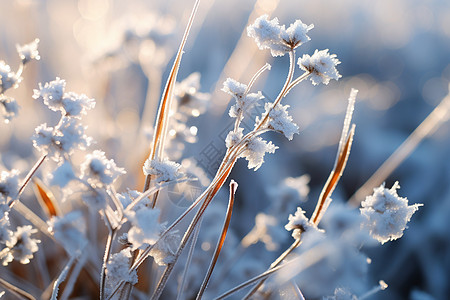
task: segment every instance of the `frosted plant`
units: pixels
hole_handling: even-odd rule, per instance
[[[275,109],[271,103],[265,103],[265,112],[269,117],[267,128],[268,128],[281,133],[289,140],[293,140],[293,135],[299,133],[299,128],[297,124],[293,123],[293,118],[289,115],[287,109],[291,106],[287,105],[284,106],[278,103]],[[258,123],[261,121],[257,116],[256,123]]]
[[[277,18],[269,20],[267,15],[263,15],[255,20],[255,22],[247,28],[248,35],[254,38],[257,44],[260,49],[270,49],[273,56],[282,56],[288,52],[293,50],[299,46],[310,40],[310,39],[307,35],[308,31],[315,27],[312,25],[307,25],[298,20],[297,20],[286,29],[284,25],[280,26]]]
[[[338,80],[341,76],[336,69],[336,66],[341,62],[337,59],[335,54],[329,54],[327,49],[319,51],[317,49],[312,56],[304,54],[302,58],[299,58],[298,63],[301,69],[312,73],[310,78],[313,84],[316,85],[320,83],[327,84],[333,79]]]
[[[43,154],[56,161],[61,161],[63,156],[72,154],[75,149],[84,149],[91,144],[91,139],[85,133],[86,127],[82,125],[75,119],[66,117],[62,117],[59,123],[54,127],[48,127],[46,123],[39,125],[35,130],[35,134],[33,137],[33,145]]]
[[[223,91],[231,95],[237,102],[230,108],[229,113],[230,117],[237,118],[241,121],[244,116],[244,113],[248,112],[250,108],[257,104],[258,101],[264,98],[260,92],[254,93],[248,93],[248,86],[244,84],[240,83],[233,79],[229,78],[223,83],[222,91]]]
[[[27,63],[32,60],[39,60],[40,56],[37,48],[38,48],[39,39],[35,39],[34,41],[28,44],[24,45],[16,45],[16,48],[23,65]]]
[[[143,171],[145,175],[150,175],[155,176],[157,182],[164,182],[173,181],[182,176],[182,174],[179,170],[181,165],[175,162],[166,159],[162,161],[152,160],[147,159],[143,167]]]
[[[128,232],[127,236],[128,240],[132,245],[133,250],[139,248],[144,247],[147,245],[153,245],[158,239],[159,235],[161,231],[161,226],[158,221],[158,218],[160,213],[159,209],[152,209],[147,207],[143,207],[135,211],[131,211],[127,214],[127,218],[131,221],[132,226]]]
[[[66,84],[65,80],[63,80],[57,77],[54,81],[48,82],[43,86],[40,82],[39,86],[39,90],[34,90],[33,98],[38,99],[43,99],[45,105],[47,105],[49,109],[56,111],[61,111],[64,116],[68,116],[80,118],[81,115],[85,115],[87,110],[94,108],[95,104],[95,100],[88,98],[85,94],[79,95],[73,92],[64,92]]]
[[[21,76],[12,71],[10,66],[5,63],[5,62],[0,60],[0,94],[2,94],[7,90],[11,88],[17,88],[21,80]]]
[[[254,168],[255,171],[261,167],[264,162],[264,157],[266,153],[274,153],[278,146],[273,145],[271,141],[268,142],[259,137],[255,137],[257,138],[250,139],[247,144],[245,150],[242,152],[241,156],[245,158],[248,162],[248,168],[250,169]]]
[[[106,292],[109,296],[121,281],[125,281],[134,284],[138,282],[138,277],[136,271],[129,273],[129,267],[130,261],[132,257],[132,253],[130,248],[125,248],[119,252],[112,255],[108,262],[106,270],[106,281],[107,283],[106,288]]]
[[[116,179],[121,175],[126,173],[123,168],[118,168],[113,160],[108,160],[106,157],[104,151],[96,150],[86,155],[85,160],[81,165],[81,179],[86,181],[94,187],[100,187],[107,186],[113,184]]]
[[[0,60],[0,104],[2,108],[4,118],[6,123],[10,122],[13,117],[17,116],[19,110],[19,106],[17,102],[14,98],[4,95],[7,90],[11,88],[17,88],[22,79],[21,76],[25,66],[29,61],[34,60],[39,60],[40,58],[37,48],[39,40],[37,39],[29,44],[22,46],[16,46],[21,62],[17,72],[13,72],[10,66],[5,63],[4,61]]]
[[[373,238],[384,244],[385,242],[395,240],[403,236],[403,231],[407,228],[407,224],[410,220],[412,216],[422,204],[418,204],[408,205],[408,199],[398,196],[397,191],[400,187],[397,181],[395,182],[391,189],[385,188],[383,183],[380,187],[374,189],[373,195],[367,197],[361,204],[361,213],[366,219],[364,224],[368,229]]]
[[[32,228],[29,224],[25,226],[17,227],[16,231],[12,233],[11,238],[5,242],[6,247],[0,251],[0,259],[4,266],[8,265],[11,261],[16,260],[23,264],[28,264],[33,257],[33,254],[39,250],[37,243],[40,243],[40,240],[34,239],[30,236],[38,231]]]
[[[88,242],[85,235],[86,229],[86,225],[83,218],[81,211],[72,211],[60,217],[55,216],[48,221],[48,230],[54,237],[64,248],[68,254],[72,256],[77,255],[77,252],[82,251],[86,246]]]
[[[294,215],[290,214],[288,224],[286,224],[285,229],[289,231],[292,231],[292,235],[296,240],[300,239],[301,235],[305,232],[311,230],[317,230],[316,226],[310,222],[308,218],[304,215],[305,211],[304,211],[299,207],[298,206],[297,210]]]

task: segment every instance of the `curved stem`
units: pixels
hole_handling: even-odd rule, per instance
[[[233,180],[230,184],[230,194],[228,206],[225,219],[221,233],[221,235],[217,243],[215,251],[209,267],[202,284],[196,298],[197,300],[201,299],[206,288],[208,284],[213,271],[216,264],[222,248],[226,237],[230,222],[233,208],[234,204],[234,196],[237,188],[237,184]]]
[[[106,274],[106,270],[108,261],[111,253],[112,245],[112,241],[113,241],[116,234],[116,230],[111,228],[109,232],[105,248],[105,250],[102,267],[100,281],[100,300],[101,300],[105,299],[104,288],[105,288]]]

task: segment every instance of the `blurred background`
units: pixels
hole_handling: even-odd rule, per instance
[[[315,49],[329,49],[342,63],[337,67],[343,78],[326,86],[314,86],[309,82],[303,82],[287,96],[285,103],[290,105],[294,121],[300,126],[300,133],[290,142],[280,135],[271,134],[266,137],[279,147],[276,153],[266,155],[265,164],[256,172],[248,169],[245,160],[238,161],[231,177],[239,183],[238,201],[232,223],[238,237],[242,238],[254,225],[256,214],[269,206],[271,199],[269,188],[278,186],[285,177],[310,176],[308,201],[301,205],[309,216],[332,167],[348,98],[351,88],[359,89],[354,117],[356,133],[347,168],[333,197],[335,201],[346,202],[421,123],[448,93],[450,77],[450,2],[446,0],[348,0],[334,1],[272,0],[254,1],[240,0],[220,1],[204,0],[201,4],[188,41],[179,74],[180,82],[194,72],[200,72],[200,92],[211,94],[207,111],[185,124],[192,137],[187,143],[176,143],[174,157],[179,161],[190,156],[211,177],[217,159],[225,150],[223,139],[230,124],[227,113],[231,97],[220,91],[223,81],[229,76],[246,84],[256,71],[268,61],[273,69],[264,74],[255,87],[270,99],[276,96],[285,79],[289,63],[287,57],[273,59],[268,51],[260,51],[246,33],[246,25],[265,12],[287,26],[297,19],[316,26],[310,33],[311,41],[297,49],[297,55],[312,54]],[[26,170],[35,161],[31,138],[35,127],[43,122],[52,124],[58,119],[31,97],[38,84],[60,77],[67,81],[67,90],[85,94],[97,100],[96,109],[87,116],[88,133],[98,142],[95,146],[104,150],[132,175],[122,185],[135,188],[141,184],[140,170],[149,146],[152,126],[160,95],[190,12],[192,1],[90,0],[13,0],[0,2],[0,57],[15,70],[19,63],[15,45],[29,43],[38,37],[41,60],[29,64],[23,74],[23,81],[18,89],[8,91],[8,95],[15,97],[21,107],[19,116],[8,125],[0,124],[1,161],[5,167]],[[387,281],[389,288],[377,296],[384,299],[447,299],[450,287],[450,126],[444,122],[432,135],[424,139],[412,153],[385,181],[388,188],[398,179],[401,187],[399,195],[408,198],[410,203],[424,203],[423,207],[415,214],[403,238],[367,252],[373,263],[369,266],[370,282]],[[263,259],[267,266],[277,255],[277,251]]]

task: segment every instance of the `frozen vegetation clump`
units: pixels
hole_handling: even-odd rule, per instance
[[[155,85],[159,91],[164,66],[173,55],[165,43],[172,38],[170,18],[149,18],[122,24],[120,45],[103,53],[91,62],[105,78],[91,83],[105,88],[95,99],[72,91],[71,81],[53,75],[50,80],[36,81],[29,97],[32,104],[44,109],[33,120],[35,130],[27,133],[30,149],[34,147],[34,154],[18,162],[8,162],[11,153],[0,154],[0,259],[3,265],[0,277],[0,297],[15,295],[27,299],[226,299],[295,299],[355,300],[367,298],[386,289],[386,282],[370,276],[371,262],[368,250],[402,237],[413,215],[423,205],[411,204],[397,193],[398,181],[389,190],[382,184],[356,206],[346,202],[344,190],[333,194],[346,168],[356,131],[352,118],[358,91],[351,88],[340,137],[332,133],[338,142],[334,165],[320,190],[310,188],[318,179],[307,174],[295,177],[278,178],[289,159],[267,166],[266,162],[287,148],[296,153],[296,137],[302,132],[291,90],[302,87],[327,89],[342,77],[339,71],[340,59],[328,49],[297,55],[309,40],[314,26],[296,20],[288,26],[266,14],[250,21],[245,39],[253,39],[256,47],[271,54],[274,63],[286,68],[273,96],[263,79],[272,67],[266,62],[245,82],[225,76],[220,93],[231,99],[227,119],[231,125],[219,133],[220,147],[210,143],[208,151],[197,149],[196,142],[203,137],[200,132],[213,126],[202,121],[215,107],[214,97],[201,91],[201,74],[196,72],[179,81],[178,76],[186,43],[199,5],[196,1],[171,67],[158,103],[151,101]],[[38,51],[39,39],[17,48],[20,64],[16,72],[4,61],[0,61],[0,95],[1,113],[10,131],[15,132],[14,122],[22,118],[19,102],[4,93],[21,86],[24,66],[46,57]],[[145,79],[145,100],[134,109],[120,110],[121,102],[108,99],[131,94],[139,89],[136,80],[127,80],[128,71],[137,69]],[[270,178],[271,184],[259,190],[242,178],[239,190],[232,171],[239,168],[240,158],[244,158],[246,178]],[[211,156],[220,148],[210,165],[203,165],[190,156],[200,153]],[[115,68],[101,68],[108,60],[115,60]],[[29,282],[34,273],[39,273],[36,285]],[[271,201],[268,205],[258,198],[262,194]],[[24,135],[12,133],[11,143]],[[417,299],[426,295],[418,291],[412,294]],[[154,126],[149,129],[149,119],[154,119]],[[120,124],[127,119],[133,126]],[[218,120],[214,114],[207,123]],[[284,55],[289,64],[281,62]],[[120,87],[120,80],[128,84]]]

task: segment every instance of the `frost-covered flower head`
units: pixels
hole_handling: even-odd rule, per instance
[[[285,135],[288,140],[292,140],[294,134],[298,134],[299,130],[298,125],[293,122],[293,118],[289,115],[287,109],[291,106],[287,105],[284,106],[278,103],[274,108],[272,103],[265,103],[265,113],[264,115],[268,114],[269,118],[267,125],[267,127],[273,130],[281,133]],[[261,120],[258,116],[256,119],[256,124],[259,124]]]
[[[274,153],[278,147],[274,145],[271,141],[267,142],[260,137],[256,137],[249,140],[246,146],[245,151],[240,155],[248,161],[248,168],[250,169],[254,168],[255,171],[261,167],[264,162],[265,153]]]
[[[1,171],[0,176],[0,203],[4,201],[6,201],[7,198],[11,198],[16,196],[19,190],[19,171],[15,169],[14,169],[10,171]]]
[[[40,58],[39,53],[37,48],[38,48],[39,39],[35,39],[34,41],[28,44],[21,46],[16,44],[16,48],[19,55],[21,59],[23,64],[25,64],[34,59],[35,60],[39,60]]]
[[[249,111],[249,109],[255,105],[260,100],[264,98],[261,92],[253,93],[248,94],[248,86],[237,81],[231,78],[227,78],[223,85],[222,91],[226,92],[235,98],[236,102],[230,109],[229,112],[230,117],[242,119],[244,113]]]
[[[123,168],[118,168],[113,159],[109,160],[107,159],[104,152],[96,149],[93,153],[86,155],[85,161],[81,164],[82,179],[87,181],[92,185],[97,187],[106,186],[111,184],[121,175],[126,173]]]
[[[21,77],[16,74],[17,73],[12,72],[10,66],[5,63],[4,61],[0,61],[0,93],[3,93],[8,89],[12,87],[16,89],[21,80]]]
[[[178,170],[181,168],[181,165],[175,162],[165,159],[162,161],[147,159],[144,164],[143,171],[145,175],[152,175],[156,177],[156,182],[166,182],[175,180],[181,177],[182,173]]]
[[[42,98],[45,104],[50,109],[54,111],[61,111],[66,116],[79,118],[89,110],[95,107],[95,100],[89,98],[83,94],[79,95],[73,92],[64,92],[66,84],[65,80],[63,80],[57,77],[54,81],[48,82],[43,86],[39,83],[39,90],[34,90],[33,98],[36,99]]]
[[[143,246],[152,245],[158,240],[161,230],[161,225],[158,221],[160,213],[160,209],[152,209],[148,207],[142,207],[137,210],[128,212],[127,217],[131,221],[132,226],[128,232],[127,239],[132,244],[132,248],[135,249],[139,248]]]
[[[106,271],[106,294],[110,295],[114,290],[118,284],[122,281],[128,282],[134,285],[138,282],[137,270],[135,270],[130,273],[129,270],[130,261],[132,257],[131,248],[126,248],[117,253],[112,255],[109,260],[107,264]]]
[[[307,25],[298,20],[291,24],[287,30],[284,25],[280,26],[277,18],[270,20],[268,19],[268,15],[263,15],[256,19],[254,23],[247,27],[248,36],[254,38],[257,44],[260,49],[270,49],[273,56],[282,56],[286,53],[296,48],[306,42],[311,39],[307,36],[308,31],[315,27],[312,25]]]
[[[408,205],[408,199],[398,196],[397,191],[400,187],[397,181],[390,189],[386,189],[383,183],[380,187],[374,189],[373,195],[367,197],[361,204],[362,208],[360,209],[361,213],[366,219],[364,224],[370,232],[373,238],[384,244],[385,242],[395,240],[399,238],[403,235],[403,231],[407,228],[407,223],[422,204],[418,204]]]
[[[56,127],[48,127],[46,123],[40,125],[35,129],[35,133],[33,136],[33,146],[56,161],[59,161],[64,154],[72,154],[73,150],[77,148],[80,149],[84,149],[91,144],[91,138],[84,133],[85,127],[80,124],[78,120],[63,116],[60,122]]]
[[[341,76],[337,71],[336,67],[340,62],[335,54],[329,54],[327,49],[319,51],[317,48],[312,56],[305,54],[300,58],[298,60],[298,64],[301,69],[311,73],[310,78],[313,84],[316,85],[320,83],[327,84],[333,79],[338,80]]]
[[[292,234],[295,240],[300,238],[302,233],[307,231],[311,229],[313,229],[317,230],[316,226],[310,222],[308,218],[304,215],[305,211],[304,211],[299,207],[298,206],[297,210],[294,215],[289,215],[289,221],[287,225],[285,225],[285,229],[289,231],[293,231]]]
[[[32,228],[29,224],[25,226],[17,227],[17,230],[11,235],[11,239],[6,242],[6,248],[0,251],[0,259],[5,267],[7,265],[13,260],[17,260],[24,264],[28,264],[33,257],[33,253],[38,251],[38,244],[41,241],[36,239],[31,238],[31,234],[37,233],[37,230]]]

